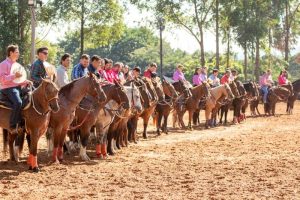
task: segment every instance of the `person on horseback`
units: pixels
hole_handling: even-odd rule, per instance
[[[183,71],[184,66],[180,64],[178,65],[177,65],[176,69],[173,75],[173,80],[176,82],[181,81],[179,80],[186,81]]]
[[[207,81],[207,69],[206,67],[202,67],[202,68],[197,67],[195,70],[195,72],[193,76],[193,85],[195,86],[200,85],[204,82]]]
[[[260,79],[260,86],[263,93],[263,101],[266,106],[267,103],[267,99],[269,88],[270,87],[272,86],[273,82],[272,77],[272,73],[270,69],[268,69],[267,72],[262,75]]]
[[[155,77],[157,76],[156,72],[157,68],[157,64],[155,63],[151,63],[148,68],[144,73],[144,77],[146,77],[150,79]]]
[[[104,61],[105,64],[103,70],[100,72],[102,77],[107,81],[111,83],[115,82],[114,81],[113,72],[112,68],[113,62],[111,59],[105,58]]]
[[[90,59],[89,55],[85,54],[84,53],[81,57],[80,61],[81,62],[74,66],[74,67],[72,71],[71,78],[73,80],[80,78],[88,74],[88,69],[87,69],[89,65],[89,61]]]
[[[237,76],[237,71],[234,69],[232,69],[231,72],[229,79],[229,81],[235,81],[233,80],[237,79],[238,75]]]
[[[288,82],[287,75],[287,71],[285,70],[281,70],[281,71],[278,77],[278,83],[279,85],[283,85],[288,84],[289,80]]]
[[[97,55],[94,55],[91,57],[91,61],[88,67],[88,71],[93,74],[96,75],[97,78],[100,78],[100,75],[99,70],[101,66],[102,59],[98,56]]]
[[[57,79],[56,83],[59,88],[63,87],[64,86],[70,82],[68,75],[68,73],[67,73],[70,66],[71,60],[71,55],[67,53],[61,57],[60,66],[58,66],[57,71]]]
[[[221,84],[229,83],[230,82],[230,78],[231,72],[230,70],[226,70],[226,72],[221,79],[220,83],[221,81]]]
[[[212,87],[216,87],[220,85],[220,79],[218,77],[218,69],[213,69],[213,73],[209,76],[208,81],[211,85]]]
[[[124,80],[127,81],[128,80],[132,80],[132,75],[131,77],[130,69],[128,65],[126,65],[122,68],[122,72],[124,76]]]
[[[17,61],[19,57],[19,50],[18,46],[14,45],[9,45],[7,48],[7,58],[3,61],[0,64],[0,77],[1,93],[6,96],[11,103],[12,107],[10,119],[10,125],[11,133],[14,134],[18,133],[20,124],[22,120],[21,113],[22,107],[21,90],[21,86],[32,85],[32,81],[26,80],[20,83],[16,82],[15,80],[20,78],[24,75],[18,71],[14,73],[11,72],[11,69],[14,64],[18,64]]]
[[[141,77],[140,76],[141,71],[140,67],[136,66],[135,66],[132,71],[131,74],[133,79],[137,79]]]
[[[35,60],[31,67],[31,74],[30,72],[31,79],[35,88],[37,88],[40,84],[42,81],[43,78],[44,80],[47,76],[47,72],[46,71],[43,63],[47,60],[48,56],[48,48],[46,47],[40,47],[42,48],[38,48],[37,53],[37,60]]]

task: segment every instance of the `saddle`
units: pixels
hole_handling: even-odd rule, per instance
[[[22,106],[22,110],[26,110],[29,106],[31,101],[31,96],[30,89],[28,88],[22,88],[21,91]],[[12,109],[12,103],[8,98],[8,97],[1,92],[1,89],[0,92],[0,107],[7,109]]]

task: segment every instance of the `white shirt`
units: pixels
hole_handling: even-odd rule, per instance
[[[58,87],[60,88],[64,86],[70,82],[67,71],[68,71],[68,69],[61,65],[57,68],[57,80],[56,82]]]

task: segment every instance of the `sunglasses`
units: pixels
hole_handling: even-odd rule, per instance
[[[48,52],[40,52],[43,53],[44,55],[48,55]]]

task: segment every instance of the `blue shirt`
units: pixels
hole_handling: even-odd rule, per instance
[[[72,71],[71,78],[71,80],[73,80],[86,76],[88,73],[88,69],[84,67],[79,63],[80,64],[75,65]]]

